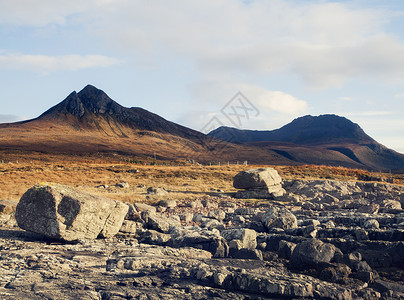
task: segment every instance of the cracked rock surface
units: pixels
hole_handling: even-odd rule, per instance
[[[160,202],[153,206],[137,203],[131,205],[118,233],[106,239],[93,239],[79,238],[69,242],[21,230],[12,215],[0,215],[0,299],[265,299],[404,299],[404,212],[402,208],[404,187],[386,184],[321,180],[312,181],[294,180],[283,182],[284,195],[274,196],[274,199],[248,202],[226,196],[220,197],[207,196],[190,201]]]

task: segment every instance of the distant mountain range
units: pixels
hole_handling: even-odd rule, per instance
[[[74,91],[65,99],[45,112],[37,118],[21,122],[0,124],[0,150],[12,151],[17,150],[51,153],[82,154],[107,153],[118,153],[126,155],[156,157],[162,159],[177,159],[184,158],[204,162],[248,161],[257,164],[274,164],[283,165],[316,164],[342,166],[379,170],[404,169],[404,155],[388,149],[371,138],[357,125],[345,118],[333,115],[305,116],[297,119],[277,130],[267,131],[242,130],[228,127],[220,127],[207,135],[172,122],[141,108],[135,107],[128,108],[122,106],[110,98],[107,94],[93,86],[89,85],[78,93]]]
[[[286,158],[297,163],[312,164],[337,165],[378,170],[399,169],[404,169],[404,155],[387,148],[374,140],[363,131],[360,126],[343,117],[328,114],[330,115],[311,116],[309,115],[295,119],[290,123],[278,129],[270,131],[248,130],[241,130],[236,128],[226,127],[220,127],[210,132],[208,135],[228,142],[257,147],[273,151]]]
[[[204,162],[231,161],[238,160],[258,163],[265,160],[269,164],[289,162],[277,158],[275,153],[262,149],[225,143],[218,139],[211,138],[199,132],[169,121],[144,109],[136,107],[127,108],[122,106],[113,100],[103,91],[93,86],[89,85],[78,93],[74,91],[58,104],[51,108],[35,119],[20,122],[0,124],[0,150],[11,150],[34,151],[49,153],[82,154],[107,153],[117,153],[131,156],[150,157],[162,159],[177,159],[184,158]],[[251,152],[258,154],[259,160],[254,158]]]
[[[216,137],[220,139],[237,143],[246,143],[271,141],[284,142],[305,145],[325,144],[336,143],[349,143],[362,144],[367,143],[372,144],[376,142],[364,132],[358,125],[343,117],[332,115],[321,115],[317,117],[308,115],[296,119],[279,129],[269,131],[251,130],[242,130],[223,126],[212,131],[207,135]]]

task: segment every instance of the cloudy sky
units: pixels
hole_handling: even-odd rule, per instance
[[[51,0],[0,0],[0,72],[1,102],[0,122],[8,122],[35,117],[62,100],[73,90],[79,91],[89,83],[103,90],[113,99],[127,107],[141,107],[158,114],[167,119],[201,131],[214,116],[221,123],[231,125],[221,109],[240,91],[257,110],[243,119],[239,127],[246,129],[276,129],[300,116],[330,113],[344,116],[357,123],[372,137],[383,144],[404,154],[404,2],[400,0],[307,1],[293,0],[77,0],[62,1]]]

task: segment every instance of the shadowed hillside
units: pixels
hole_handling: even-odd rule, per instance
[[[278,129],[270,131],[246,130],[240,130],[235,128],[225,127],[220,127],[212,131],[207,135],[229,142],[240,144],[249,145],[273,151],[286,158],[297,163],[319,164],[330,165],[339,165],[364,168],[378,170],[399,169],[404,167],[404,155],[396,152],[378,143],[364,132],[359,125],[352,122],[346,118],[334,115],[323,115],[319,116],[306,116],[295,119],[290,123]]]

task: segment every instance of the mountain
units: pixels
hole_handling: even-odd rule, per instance
[[[37,118],[21,122],[0,124],[0,151],[25,151],[28,155],[32,151],[48,154],[59,153],[71,155],[92,155],[102,153],[112,154],[119,153],[127,156],[154,157],[161,159],[177,159],[184,158],[202,162],[248,161],[255,164],[284,165],[313,164],[343,166],[377,170],[404,169],[404,155],[389,149],[378,143],[370,137],[357,125],[345,118],[333,115],[314,116],[306,116],[299,118],[277,130],[265,131],[240,130],[227,127],[218,128],[207,135],[172,122],[144,109],[137,107],[124,107],[110,98],[104,91],[90,85],[78,92],[73,91],[65,99],[46,111]]]
[[[38,120],[55,120],[60,122],[62,119],[78,130],[98,130],[103,132],[108,135],[115,135],[121,137],[128,137],[125,133],[125,127],[137,130],[143,130],[169,134],[192,139],[199,139],[204,138],[204,135],[196,131],[166,120],[159,116],[144,109],[136,107],[127,108],[122,106],[113,100],[104,92],[91,85],[88,85],[78,93],[74,91],[67,98],[38,117]],[[96,116],[101,116],[102,120],[96,118]],[[74,122],[72,122],[72,117],[74,117]],[[102,121],[106,121],[105,125]]]
[[[171,159],[186,158],[204,162],[246,160],[258,163],[264,161],[268,163],[280,163],[289,164],[289,160],[281,158],[274,152],[247,146],[225,143],[220,140],[208,137],[204,134],[167,120],[142,108],[136,107],[127,108],[122,106],[113,100],[104,92],[91,85],[87,86],[79,92],[73,91],[62,101],[34,119],[21,122],[0,124],[0,150],[17,150],[72,154],[117,153],[127,155],[155,157],[163,159]]]
[[[227,127],[220,127],[210,132],[208,135],[228,142],[258,147],[273,151],[292,161],[299,163],[333,165],[337,165],[378,170],[401,169],[404,167],[404,155],[396,152],[378,143],[364,132],[359,125],[354,123],[346,118],[334,115],[328,115],[312,116],[308,115],[294,120],[290,123],[278,129],[270,131],[247,130],[243,130]]]
[[[207,135],[219,138],[223,140],[240,143],[271,141],[285,142],[303,145],[338,143],[374,143],[375,141],[364,132],[358,125],[343,117],[332,115],[328,115],[312,116],[308,115],[295,119],[290,123],[278,129],[270,131],[248,130],[243,130],[222,126],[212,131]]]

